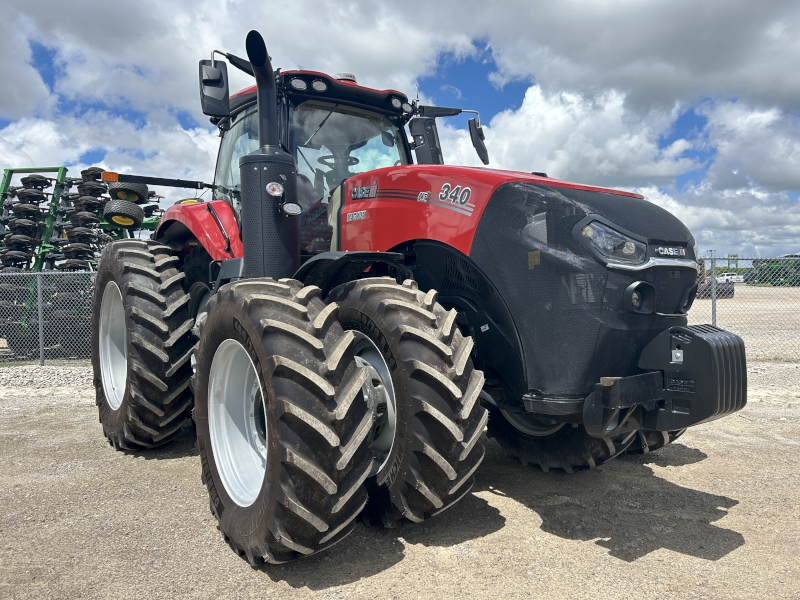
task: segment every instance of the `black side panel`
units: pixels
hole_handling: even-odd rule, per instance
[[[513,393],[513,397],[519,399],[528,390],[525,383],[523,352],[512,316],[501,296],[486,276],[471,259],[449,246],[434,241],[419,241],[402,250],[414,255],[414,261],[411,267],[421,290],[435,289],[439,292],[438,300],[446,308],[456,308],[464,319],[459,325],[467,328],[475,343],[474,356],[476,367],[486,371],[491,378],[493,370],[502,378]]]
[[[572,227],[586,215],[557,189],[527,184],[511,183],[500,187],[492,197],[478,225],[470,256],[489,277],[513,314],[526,356],[525,374],[529,388],[548,395],[567,395],[579,393],[585,386],[599,331],[603,297],[608,271],[587,254],[572,236]]]
[[[657,309],[667,313],[675,313],[688,286],[694,285],[694,272],[681,273],[681,278],[671,279],[667,269],[651,269],[641,272],[625,272],[608,269],[592,258],[573,236],[572,229],[586,214],[586,210],[598,211],[602,208],[622,221],[621,225],[641,235],[663,237],[689,235],[681,223],[663,210],[643,200],[634,199],[630,206],[625,197],[524,183],[510,183],[498,188],[485,210],[477,229],[470,257],[492,283],[513,316],[524,355],[524,375],[529,392],[535,395],[563,397],[581,397],[590,394],[601,376],[632,376],[642,371],[636,366],[639,353],[659,333],[672,325],[686,325],[685,317],[669,319],[652,315],[638,315],[625,312],[622,299],[625,287],[638,280],[648,281],[657,289]],[[623,219],[625,211],[607,207],[617,201],[627,207],[628,217]],[[665,224],[663,230],[656,228],[660,218]],[[645,224],[634,221],[641,216]]]

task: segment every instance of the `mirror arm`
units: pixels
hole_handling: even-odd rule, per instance
[[[218,50],[212,50],[211,57],[211,66],[214,67],[216,66],[215,63],[216,62],[214,56],[215,54],[219,54],[224,56],[227,54],[223,52]]]
[[[477,125],[480,129],[481,125],[481,121],[479,112],[475,110],[465,109],[464,109],[460,112],[467,113],[471,113],[476,115],[477,119]]]
[[[230,62],[233,66],[246,73],[252,76],[255,76],[251,63],[247,60],[241,58],[235,55],[228,53],[222,53]]]

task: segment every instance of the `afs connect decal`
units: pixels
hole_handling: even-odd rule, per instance
[[[346,218],[347,222],[351,222],[355,221],[364,220],[366,217],[366,210],[359,210],[361,211],[356,211],[348,213]]]

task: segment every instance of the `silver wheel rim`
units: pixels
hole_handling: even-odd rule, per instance
[[[104,393],[107,403],[114,412],[120,408],[125,392],[127,381],[127,337],[125,311],[121,293],[118,286],[114,281],[110,281],[104,289],[101,304],[99,330],[99,357],[101,376]]]
[[[260,384],[253,362],[244,347],[237,340],[227,339],[217,348],[211,364],[208,388],[208,407],[209,429],[214,460],[224,488],[233,501],[241,507],[251,506],[257,499],[265,479],[268,441],[266,409]]]
[[[355,337],[353,348],[357,363],[366,368],[368,377],[362,387],[365,399],[373,411],[385,403],[385,417],[377,418],[370,447],[377,459],[373,468],[373,474],[378,472],[387,464],[394,442],[397,421],[395,395],[389,368],[379,349],[371,339],[359,331],[351,330]]]
[[[529,414],[518,413],[502,410],[500,411],[509,423],[518,430],[528,435],[540,437],[550,435],[564,427],[565,423],[559,422]]]

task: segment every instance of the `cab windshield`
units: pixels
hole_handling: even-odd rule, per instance
[[[327,200],[329,192],[350,176],[370,170],[408,163],[405,154],[400,146],[400,132],[392,122],[379,114],[339,104],[315,101],[307,101],[294,108],[292,120],[291,148],[295,156],[300,178],[306,177],[313,186],[317,199]]]
[[[318,202],[326,203],[330,192],[348,177],[369,170],[407,163],[406,153],[401,146],[401,132],[390,120],[378,114],[340,104],[308,100],[293,109],[289,143],[290,150],[294,154],[298,170],[298,200],[305,211]],[[238,211],[240,207],[240,177],[238,159],[258,148],[258,130],[257,113],[252,109],[235,116],[221,143],[215,179],[216,187],[215,197],[228,200]]]

